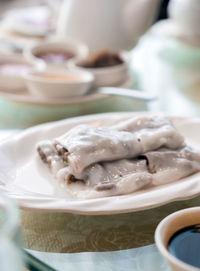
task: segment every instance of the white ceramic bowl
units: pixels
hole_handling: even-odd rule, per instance
[[[88,72],[82,71],[66,71],[62,73],[53,71],[52,72],[44,71],[40,72],[36,71],[31,72],[24,75],[29,92],[34,95],[46,98],[62,98],[80,96],[85,94],[90,88],[94,80],[94,78],[92,74]],[[66,80],[63,78],[69,78]]]
[[[41,62],[35,63],[29,60],[27,60],[20,56],[6,56],[0,55],[0,66],[5,64],[6,65],[13,65],[11,64],[25,66],[23,70],[19,73],[17,72],[13,72],[12,68],[7,67],[7,72],[0,72],[0,89],[2,89],[11,92],[17,92],[25,90],[26,86],[25,85],[24,76],[23,78],[24,73],[28,72],[28,70],[26,70],[26,66],[30,66],[30,69],[36,68],[41,69],[41,70],[45,68],[45,64]],[[17,67],[13,68],[17,70]]]
[[[88,68],[82,67],[80,66],[82,62],[86,60],[86,58],[82,58],[71,60],[68,63],[68,68],[70,69],[74,69],[85,70],[91,72],[94,76],[95,80],[94,84],[96,87],[101,86],[116,86],[124,82],[124,81],[127,77],[129,62],[129,56],[128,52],[122,51],[124,52],[119,52],[119,54],[124,63],[117,65],[109,67],[97,68]]]
[[[63,52],[70,53],[74,56],[70,59],[73,59],[81,57],[87,57],[88,53],[88,49],[87,46],[81,43],[75,41],[69,40],[59,40],[57,41],[53,40],[48,40],[50,41],[45,41],[41,43],[37,44],[32,47],[31,47],[24,51],[24,57],[29,60],[37,62],[42,61],[43,61],[47,64],[47,69],[52,70],[62,70],[66,69],[66,62],[70,60],[67,60],[59,62],[48,62],[44,60],[40,57],[38,57],[39,54],[55,52]]]
[[[170,253],[167,248],[170,238],[178,231],[189,226],[200,224],[200,207],[194,207],[192,208],[184,209],[171,214],[161,221],[158,226],[155,233],[155,241],[158,248],[160,252],[174,271],[199,271],[200,269],[193,266],[187,264],[177,258]]]

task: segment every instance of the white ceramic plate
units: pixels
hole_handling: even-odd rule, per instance
[[[53,99],[47,98],[39,97],[31,95],[28,91],[24,91],[17,93],[12,92],[12,93],[7,91],[3,89],[3,85],[0,88],[0,97],[2,97],[11,101],[17,102],[18,103],[22,103],[38,105],[66,105],[83,103],[98,100],[104,99],[108,97],[108,95],[95,93],[94,94],[90,93],[87,94],[82,96],[70,98],[68,97],[60,99],[58,98],[59,99],[51,98]],[[128,74],[126,79],[125,80],[121,85],[115,87],[131,88],[133,84],[133,80],[132,75]]]
[[[56,180],[52,177],[47,168],[43,165],[38,156],[35,147],[37,142],[44,139],[49,139],[60,135],[70,129],[74,126],[83,123],[87,123],[97,126],[102,125],[107,126],[137,114],[135,113],[107,113],[105,114],[100,114],[73,118],[65,120],[41,125],[28,129],[5,141],[1,142],[0,147],[0,189],[6,190],[13,198],[17,199],[20,207],[24,209],[30,209],[68,212],[84,214],[110,214],[137,211],[151,208],[165,204],[169,202],[191,198],[200,194],[200,173],[198,173],[173,183],[143,190],[127,195],[85,200],[72,199],[68,194],[66,190],[58,186]],[[199,137],[200,131],[200,119],[194,119],[172,118],[174,124],[186,138],[193,147],[200,148],[200,141]]]

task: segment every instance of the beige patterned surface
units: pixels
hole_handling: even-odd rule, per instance
[[[193,206],[198,206],[200,202],[200,197],[191,200],[173,203],[150,210],[133,213],[114,215],[88,216],[78,215],[63,213],[47,213],[27,211],[21,211],[21,217],[25,246],[30,249],[51,252],[59,252],[63,253],[70,252],[97,251],[110,251],[134,248],[150,244],[154,242],[154,232],[157,224],[167,215],[177,210]]]

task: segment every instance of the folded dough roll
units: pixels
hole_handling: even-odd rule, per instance
[[[143,155],[142,158],[146,158],[149,172],[153,174],[153,184],[159,185],[175,181],[188,176],[199,171],[200,169],[200,153],[187,146],[178,150],[171,150],[163,148],[158,150],[149,152]]]
[[[60,182],[65,182],[67,187],[69,191],[73,194],[74,186],[79,191],[78,195],[82,198],[95,197],[109,196],[127,194],[139,190],[148,185],[152,183],[152,175],[148,171],[145,159],[124,159],[113,162],[97,163],[88,167],[79,175],[72,175],[71,171],[69,166],[66,167],[58,171],[56,177]]]
[[[75,174],[79,174],[87,167],[94,163],[102,161],[110,161],[120,159],[137,157],[139,155],[149,151],[157,149],[161,147],[166,147],[172,149],[180,148],[184,143],[184,139],[174,127],[168,122],[160,122],[160,126],[156,121],[153,127],[153,121],[151,121],[151,127],[143,126],[139,129],[133,132],[120,130],[121,131],[106,127],[98,127],[98,128],[87,125],[80,125],[72,129],[62,136],[54,140],[54,145],[58,144],[68,151],[68,162]],[[135,121],[133,118],[133,122],[135,125]],[[132,125],[131,130],[134,129]]]

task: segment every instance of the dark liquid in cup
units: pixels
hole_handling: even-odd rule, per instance
[[[196,226],[191,226],[180,230],[173,235],[170,240],[168,245],[168,249],[170,253],[179,259],[186,263],[194,266],[200,268],[200,225],[194,225]]]

